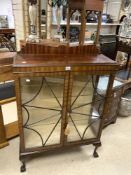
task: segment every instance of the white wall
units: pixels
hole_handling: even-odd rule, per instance
[[[12,9],[12,1],[10,0],[0,0],[0,15],[7,15],[8,17],[9,24],[9,28],[14,28],[14,21]]]
[[[41,0],[41,8],[46,10],[46,0]]]
[[[16,102],[12,102],[7,104],[2,105],[2,111],[4,118],[4,125],[6,125],[13,122],[17,121],[17,109]]]

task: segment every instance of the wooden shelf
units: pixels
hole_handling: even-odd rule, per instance
[[[87,41],[86,42],[85,40],[84,45],[91,45],[95,42],[91,40]],[[79,44],[79,42],[70,42],[69,45],[72,46],[78,46]]]
[[[101,23],[102,26],[114,26],[121,25],[117,22],[113,23]],[[80,26],[82,24],[78,22],[71,22],[70,25],[76,25]],[[97,23],[86,23],[86,25],[93,26],[95,26],[99,24]],[[61,22],[60,25],[67,25],[67,23],[65,22]],[[52,25],[58,25],[56,23],[52,23]]]
[[[41,27],[45,27],[47,25],[45,24],[41,24]]]

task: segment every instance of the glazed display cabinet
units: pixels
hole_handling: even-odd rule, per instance
[[[94,157],[98,157],[97,149],[101,144],[100,138],[104,121],[108,108],[108,103],[111,94],[115,74],[118,69],[117,63],[102,55],[98,55],[97,49],[93,46],[80,46],[71,48],[68,46],[50,47],[37,44],[30,44],[28,43],[16,57],[13,66],[16,83],[16,87],[18,110],[20,137],[20,159],[22,162],[21,172],[26,170],[25,164],[25,160],[28,156],[50,150],[59,149],[72,146],[93,144],[95,147],[94,154],[93,152]],[[108,77],[107,86],[104,91],[104,96],[100,91],[99,84],[104,76]]]

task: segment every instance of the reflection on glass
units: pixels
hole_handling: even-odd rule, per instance
[[[71,110],[69,113],[69,118],[68,120],[70,129],[70,133],[67,138],[68,142],[73,141],[85,140],[87,139],[96,138],[99,130],[100,125],[100,121],[103,108],[104,95],[98,92],[98,86],[99,80],[97,77],[93,76],[85,76],[81,75],[83,76],[74,76],[73,81],[72,99],[71,102]]]
[[[62,77],[34,77],[30,79],[26,78],[21,78],[21,92],[22,104],[23,122],[24,132],[25,142],[25,146],[26,148],[39,146],[44,146],[56,144],[60,144],[61,122],[61,116],[63,97],[63,92],[64,78]]]

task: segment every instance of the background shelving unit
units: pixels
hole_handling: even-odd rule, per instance
[[[100,35],[115,35],[116,33],[116,28],[119,24],[120,26],[119,22],[121,7],[122,1],[120,0],[106,0],[104,3],[104,7],[103,14],[111,15],[109,16],[113,19],[113,23],[108,23],[102,22],[101,26]],[[95,23],[91,23],[87,22],[86,25],[86,31],[91,33],[91,35],[95,35],[95,33],[97,30],[97,25],[99,24]],[[52,31],[51,36],[54,36],[57,30],[57,25],[56,23],[52,23],[51,27]],[[71,21],[70,24],[71,27],[76,27],[80,29],[80,24],[82,23],[75,21]],[[65,21],[61,20],[61,24],[60,25],[64,27],[68,26],[67,25],[67,19],[63,20]],[[90,44],[93,41],[85,41]]]

